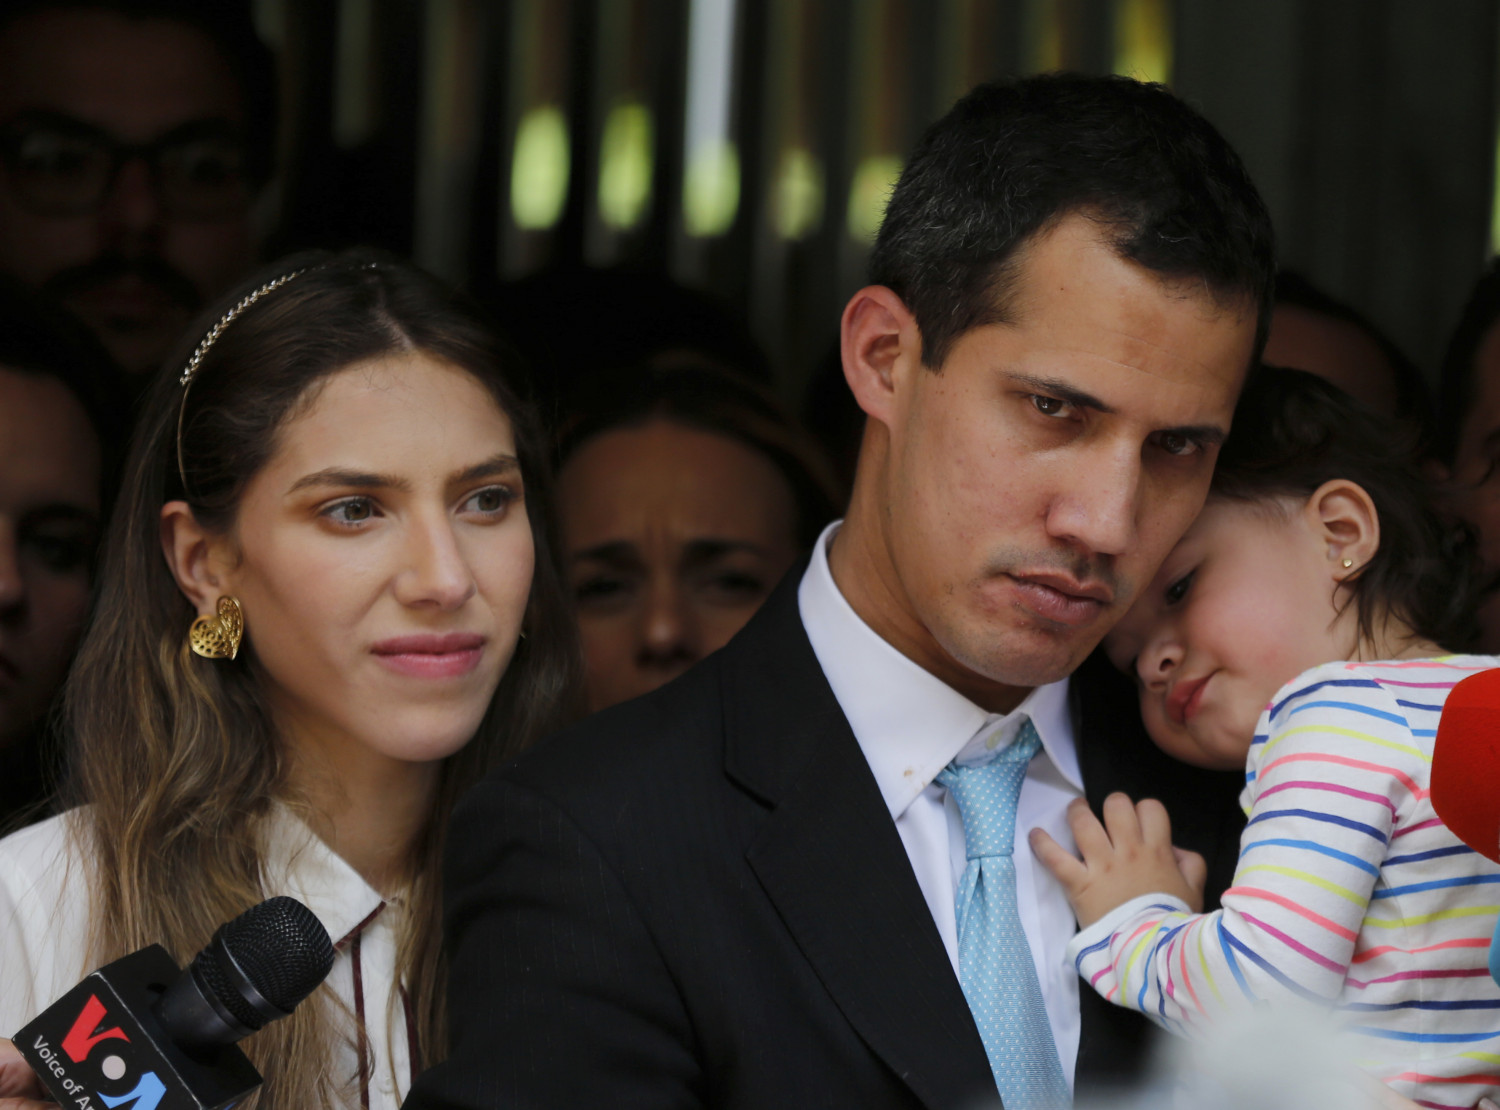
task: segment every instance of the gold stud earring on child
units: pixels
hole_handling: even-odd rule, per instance
[[[1354,565],[1354,559],[1345,556],[1341,564],[1344,569],[1351,569]]]

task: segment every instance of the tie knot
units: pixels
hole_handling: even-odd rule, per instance
[[[966,766],[951,763],[938,774],[937,780],[952,793],[959,808],[964,828],[967,859],[1012,855],[1016,814],[1020,790],[1030,762],[1041,746],[1038,734],[1029,719],[1023,724],[1014,742],[1002,751],[991,761],[982,765]]]

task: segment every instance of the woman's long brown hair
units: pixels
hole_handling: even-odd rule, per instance
[[[473,741],[445,761],[435,808],[415,848],[397,971],[410,993],[413,1024],[427,1064],[445,1053],[445,969],[441,949],[441,855],[447,818],[461,790],[562,722],[574,703],[578,671],[573,632],[550,552],[545,446],[529,408],[508,380],[516,359],[466,301],[415,267],[369,252],[299,255],[253,278],[206,313],[176,362],[168,364],[147,396],[105,546],[98,603],[65,692],[65,715],[71,774],[65,801],[76,805],[71,827],[91,885],[91,956],[97,964],[155,942],[184,962],[204,946],[219,925],[264,898],[261,826],[274,800],[297,805],[286,781],[287,761],[269,717],[254,656],[253,626],[236,662],[209,660],[190,654],[185,636],[196,611],[180,592],[162,554],[158,517],[164,503],[182,497],[204,527],[221,535],[231,529],[245,486],[273,455],[281,426],[311,400],[320,381],[344,367],[391,352],[420,351],[467,370],[488,389],[513,424],[536,553],[526,630]],[[312,1107],[342,1104],[354,1077],[333,1074],[333,1049],[340,1025],[337,1002],[325,988],[294,1012],[243,1042],[267,1081],[247,1107]],[[254,303],[226,328],[202,359],[182,413],[181,472],[178,459],[179,371],[201,335],[244,295],[270,278],[297,268],[307,271]]]

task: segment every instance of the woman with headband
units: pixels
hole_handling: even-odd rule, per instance
[[[575,651],[543,514],[545,451],[529,413],[507,381],[513,357],[466,305],[424,273],[380,256],[358,252],[303,257],[246,287],[209,315],[177,375],[162,377],[149,394],[104,553],[100,599],[65,695],[73,809],[0,842],[0,1034],[18,1029],[96,966],[155,942],[184,963],[222,923],[270,895],[289,894],[309,904],[336,942],[339,956],[325,985],[293,1013],[242,1042],[266,1080],[250,1107],[398,1107],[415,1073],[445,1052],[439,865],[445,821],[460,790],[558,722],[575,686]]]

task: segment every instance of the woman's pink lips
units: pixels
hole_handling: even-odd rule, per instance
[[[476,667],[482,654],[485,638],[476,634],[451,633],[442,635],[423,634],[395,637],[373,644],[371,651],[382,664],[399,673],[417,677],[435,678],[456,677],[469,673]]]
[[[1166,705],[1168,716],[1179,725],[1186,725],[1197,713],[1208,681],[1212,678],[1212,673],[1200,679],[1174,685],[1168,695]]]

